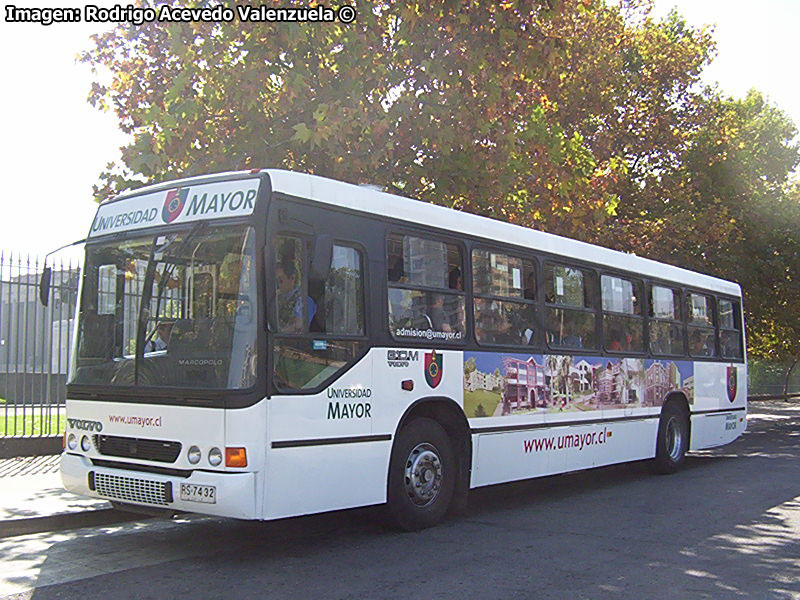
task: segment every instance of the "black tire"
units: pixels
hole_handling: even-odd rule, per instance
[[[672,474],[681,468],[685,462],[686,454],[689,444],[689,429],[688,416],[685,410],[674,404],[667,404],[662,411],[659,424],[656,446],[656,454],[652,464],[655,472],[661,474]]]
[[[402,530],[412,531],[430,527],[441,521],[447,512],[453,498],[458,468],[451,441],[442,427],[434,420],[427,418],[416,418],[403,427],[397,435],[392,452],[389,470],[387,496],[388,512],[392,525]]]

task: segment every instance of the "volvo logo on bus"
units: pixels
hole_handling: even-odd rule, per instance
[[[76,429],[88,431],[95,431],[99,432],[102,431],[103,427],[102,423],[98,421],[75,419],[68,418],[67,421],[69,428]]]
[[[189,192],[189,188],[178,188],[167,193],[162,210],[162,218],[165,223],[171,223],[180,215],[184,207]]]

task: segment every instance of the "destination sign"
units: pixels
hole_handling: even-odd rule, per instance
[[[89,238],[115,233],[168,224],[238,216],[246,216],[253,213],[260,182],[259,178],[193,185],[184,185],[101,205],[98,210],[91,228]]]

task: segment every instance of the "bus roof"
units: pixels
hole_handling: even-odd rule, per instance
[[[572,258],[695,287],[736,296],[741,296],[741,287],[736,283],[649,259],[560,236],[456,210],[322,177],[282,170],[267,169],[273,190],[296,196],[361,212],[384,215],[391,218],[418,224],[423,223],[481,238],[500,240],[510,244],[542,251],[567,258]]]
[[[499,240],[514,245],[623,270],[680,284],[735,296],[741,296],[741,287],[736,283],[653,260],[560,236],[376,190],[372,187],[355,185],[319,176],[276,169],[236,171],[179,179],[124,192],[109,202],[114,202],[132,197],[173,189],[177,186],[201,185],[210,179],[217,181],[251,178],[265,172],[269,175],[273,190],[290,195],[369,214],[377,214],[416,224],[426,224],[489,240]]]

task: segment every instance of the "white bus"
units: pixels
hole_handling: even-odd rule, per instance
[[[673,472],[683,464],[686,452],[730,443],[746,429],[746,371],[741,289],[734,283],[600,247],[320,177],[277,170],[260,170],[190,178],[142,188],[100,205],[88,237],[68,392],[66,446],[60,467],[67,490],[110,500],[123,508],[156,509],[265,520],[384,503],[397,526],[410,530],[433,525],[454,505],[462,505],[470,488],[648,458],[658,471]]]

